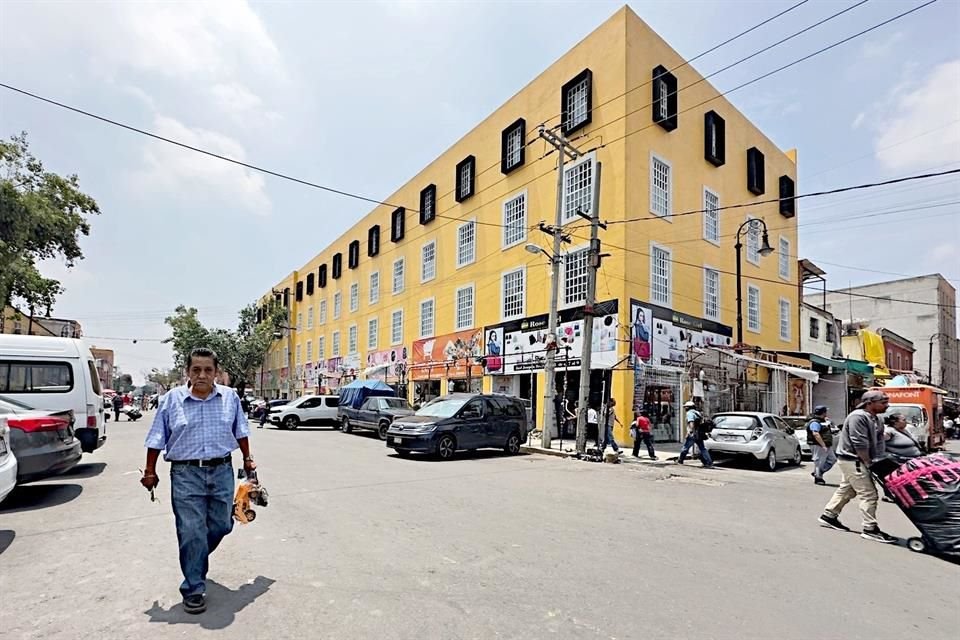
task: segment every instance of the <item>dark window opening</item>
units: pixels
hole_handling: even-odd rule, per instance
[[[784,175],[779,178],[779,212],[785,217],[790,218],[795,216],[795,183],[790,177]]]
[[[561,95],[562,131],[564,135],[568,135],[590,124],[592,120],[592,73],[590,69],[586,69],[562,86]]]
[[[506,174],[523,165],[525,161],[525,120],[521,118],[502,131],[501,140],[501,173]]]
[[[435,219],[436,215],[436,184],[429,185],[420,192],[420,224],[424,225]]]
[[[456,165],[456,201],[461,202],[474,195],[475,167],[475,157],[470,155]]]
[[[704,146],[704,155],[705,159],[715,166],[719,167],[725,164],[725,120],[714,111],[708,111],[704,117],[704,129],[705,133]]]
[[[302,301],[303,297],[304,289],[304,285],[303,281],[298,281],[295,287],[295,291],[296,301],[298,302]]]
[[[378,255],[380,251],[380,225],[375,225],[368,230],[368,256],[372,257]]]
[[[348,245],[348,267],[351,269],[355,269],[358,267],[360,258],[360,241],[354,240]]]
[[[306,278],[306,295],[310,296],[313,295],[315,287],[315,277],[313,273],[309,273]]]
[[[319,266],[318,273],[318,286],[321,288],[325,288],[327,285],[327,266],[328,265],[324,264]]]
[[[391,220],[391,241],[396,243],[402,240],[405,234],[405,207],[399,207],[392,213]]]
[[[652,74],[653,78],[652,95],[652,120],[668,132],[678,128],[678,85],[677,78],[661,65],[654,68]]]
[[[338,253],[333,256],[332,261],[332,275],[331,273],[333,279],[340,279],[342,275],[342,253]]]
[[[286,287],[283,291],[283,305],[286,309],[290,307],[290,288]]]
[[[765,191],[765,182],[764,155],[757,147],[753,147],[747,150],[747,187],[750,192],[756,195],[762,195]]]

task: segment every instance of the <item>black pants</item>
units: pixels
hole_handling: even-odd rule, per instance
[[[120,413],[120,409],[116,409],[115,407],[114,411],[115,417],[115,422],[119,422]]]
[[[595,441],[595,445],[598,449],[601,444],[601,435],[599,432],[599,425],[596,423],[591,423],[587,422],[587,438],[592,437]]]
[[[645,444],[647,449],[648,454],[651,459],[656,458],[654,449],[652,433],[648,432],[640,431],[634,441],[632,455],[638,458],[641,443]]]

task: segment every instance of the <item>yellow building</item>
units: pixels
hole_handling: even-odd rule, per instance
[[[289,304],[292,330],[277,342],[266,363],[263,390],[271,396],[335,388],[347,377],[384,375],[408,381],[411,400],[478,386],[528,397],[540,417],[544,390],[542,357],[551,270],[546,257],[524,250],[529,242],[551,250],[551,237],[538,229],[538,222],[554,223],[557,192],[556,152],[541,157],[545,144],[538,142],[538,123],[557,126],[583,155],[565,166],[564,230],[568,235],[560,276],[560,355],[557,368],[560,388],[576,398],[589,230],[575,210],[589,212],[596,162],[602,164],[599,210],[608,227],[599,233],[606,256],[598,276],[592,384],[595,398],[606,391],[619,400],[621,418],[627,423],[634,405],[654,410],[658,439],[678,439],[684,363],[692,347],[735,343],[735,233],[750,216],[765,220],[775,254],[759,256],[760,233],[746,232],[743,266],[744,342],[770,349],[798,350],[797,225],[794,209],[795,153],[781,151],[630,10],[625,6],[386,200],[405,207],[379,206],[305,264],[285,277],[260,299]],[[487,355],[486,369],[469,362]],[[644,363],[634,370],[631,351]]]

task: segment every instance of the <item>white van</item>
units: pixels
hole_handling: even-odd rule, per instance
[[[82,339],[5,334],[0,336],[0,394],[38,409],[58,411],[72,409],[75,417],[75,435],[81,443],[82,451],[89,453],[102,446],[106,439],[106,430],[102,392],[95,362],[88,345]]]

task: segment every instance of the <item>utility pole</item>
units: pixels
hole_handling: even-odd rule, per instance
[[[594,187],[591,211],[589,216],[580,211],[576,213],[591,223],[590,243],[588,252],[587,289],[583,315],[582,347],[580,371],[580,385],[577,409],[576,447],[577,453],[584,454],[586,447],[586,435],[587,415],[590,392],[593,335],[597,274],[604,256],[601,252],[601,243],[598,237],[599,228],[607,229],[606,225],[600,222],[599,207],[601,176],[601,163],[594,160]]]
[[[541,446],[546,449],[551,449],[551,428],[557,423],[555,411],[557,334],[558,317],[559,275],[560,269],[564,198],[564,165],[567,154],[572,160],[581,156],[580,152],[571,145],[562,134],[545,128],[542,124],[539,129],[539,136],[548,142],[559,152],[558,160],[557,193],[555,223],[550,231],[553,237],[553,246],[551,256],[551,289],[545,369],[544,417],[541,441]]]

